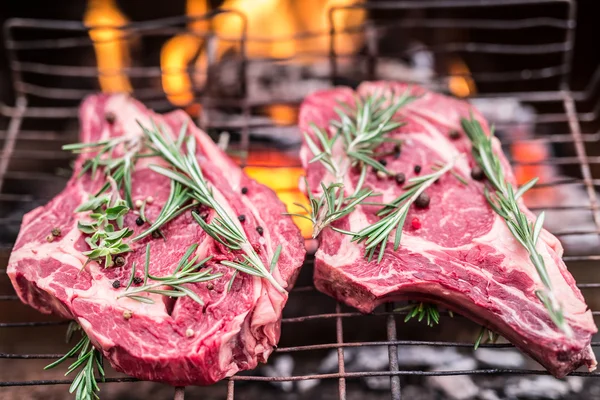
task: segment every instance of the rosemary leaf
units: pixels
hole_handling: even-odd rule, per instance
[[[480,123],[471,114],[470,119],[463,118],[461,122],[464,130],[472,144],[472,155],[484,172],[494,191],[485,190],[485,195],[492,209],[505,220],[508,228],[517,241],[526,249],[545,289],[539,290],[535,293],[547,310],[552,321],[569,338],[573,333],[566,320],[561,306],[553,291],[552,285],[543,258],[536,248],[537,241],[541,231],[544,219],[543,213],[533,223],[529,222],[525,214],[520,210],[517,200],[537,182],[537,178],[530,181],[515,192],[513,186],[505,180],[504,173],[499,159],[493,149],[493,143],[494,133],[492,128],[490,136],[486,135]]]

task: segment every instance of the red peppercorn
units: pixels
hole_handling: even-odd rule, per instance
[[[418,217],[414,217],[411,222],[412,227],[415,229],[420,229],[422,226],[421,222]]]

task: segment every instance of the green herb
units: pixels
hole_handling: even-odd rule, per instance
[[[152,130],[140,125],[145,135],[152,146],[154,151],[169,164],[171,168],[151,164],[150,169],[171,179],[189,190],[189,196],[196,201],[213,209],[216,214],[209,224],[194,212],[191,213],[203,230],[215,240],[232,250],[242,252],[241,259],[237,261],[221,261],[222,264],[251,275],[258,276],[267,280],[281,293],[286,293],[285,289],[278,283],[256,252],[238,221],[234,221],[220,203],[214,197],[212,189],[208,185],[196,158],[196,142],[194,136],[186,136],[187,124],[182,125],[177,141],[174,141],[168,133],[161,134],[159,129],[154,124]],[[277,262],[277,252],[270,264]],[[185,153],[180,149],[185,145]]]
[[[303,205],[298,203],[293,203],[305,210],[308,215],[292,213],[285,214],[300,217],[311,221],[313,225],[313,238],[317,237],[323,229],[335,221],[340,219],[354,211],[355,207],[363,202],[364,200],[373,195],[373,192],[365,189],[353,196],[345,197],[343,184],[339,183],[332,183],[327,186],[321,183],[323,193],[319,199],[314,197],[306,179],[305,180],[310,205],[310,209]]]
[[[349,104],[340,103],[340,107],[335,109],[341,120],[330,122],[337,130],[336,134],[331,137],[323,130],[311,123],[311,128],[318,141],[319,145],[305,132],[306,143],[314,156],[310,163],[320,161],[333,176],[336,183],[342,183],[350,167],[359,167],[361,171],[359,180],[353,196],[357,196],[364,182],[369,166],[388,175],[392,174],[375,158],[375,150],[385,142],[400,142],[385,135],[400,127],[404,124],[393,120],[397,111],[403,106],[413,101],[416,97],[409,94],[408,90],[397,99],[376,95],[372,95],[365,98],[356,97],[353,109]],[[341,139],[343,151],[337,160],[334,155],[334,145]]]
[[[565,319],[563,310],[553,291],[551,282],[543,258],[536,248],[536,244],[542,230],[545,213],[541,213],[535,222],[530,223],[524,213],[519,209],[518,199],[537,182],[537,177],[531,180],[516,191],[511,184],[506,181],[499,159],[493,151],[493,127],[488,137],[478,121],[471,115],[470,119],[463,118],[461,122],[464,130],[472,143],[472,151],[474,158],[485,174],[493,189],[493,193],[485,187],[485,195],[492,209],[505,220],[507,226],[515,238],[528,252],[532,263],[536,269],[545,288],[544,290],[537,290],[535,293],[548,311],[550,317],[557,327],[570,337],[572,335],[572,331]]]
[[[412,319],[415,318],[420,322],[425,319],[427,325],[431,327],[439,323],[440,315],[438,309],[436,305],[419,302],[421,303],[406,306],[401,308],[395,309],[396,312],[408,311],[408,312],[403,322],[407,322]]]
[[[107,181],[95,195],[95,198],[99,196],[110,188],[109,178],[114,180],[119,187],[123,189],[128,207],[133,208],[131,185],[131,177],[135,163],[140,156],[142,145],[141,137],[121,136],[112,139],[89,143],[81,143],[69,144],[62,147],[63,150],[67,150],[77,154],[83,154],[96,152],[95,156],[86,160],[81,171],[80,176],[91,170],[93,180],[98,170],[102,169]],[[121,154],[116,156],[118,150]]]
[[[342,233],[352,235],[352,241],[365,242],[366,257],[371,261],[376,251],[379,250],[378,263],[381,262],[392,231],[396,230],[394,241],[394,250],[398,249],[400,244],[403,227],[410,208],[419,195],[444,174],[453,168],[456,158],[439,170],[427,175],[411,178],[405,187],[406,191],[393,201],[382,208],[376,215],[384,217],[373,224],[368,226],[357,232],[351,232],[333,228]]]
[[[69,342],[74,331],[79,330],[82,334],[81,340],[66,354],[58,360],[46,366],[45,370],[53,368],[62,363],[68,359],[77,355],[76,361],[71,364],[65,375],[66,376],[79,369],[79,370],[69,389],[69,393],[75,393],[76,400],[87,400],[100,399],[97,393],[100,390],[94,372],[96,369],[103,382],[105,378],[105,374],[103,366],[103,360],[101,352],[93,347],[88,337],[78,324],[72,322],[69,326],[67,337]]]
[[[132,239],[132,241],[137,241],[156,231],[186,210],[196,205],[191,200],[188,189],[183,187],[178,181],[171,180],[171,187],[170,194],[159,215],[149,228]],[[147,221],[143,211],[145,204],[145,202],[140,210],[140,214],[145,221]]]
[[[114,266],[113,256],[131,251],[130,246],[122,241],[133,234],[133,230],[127,228],[123,228],[123,217],[129,210],[124,200],[119,198],[111,205],[114,194],[107,194],[92,198],[78,207],[75,211],[80,212],[92,211],[89,217],[92,221],[78,221],[78,229],[84,233],[91,235],[85,239],[91,249],[82,253],[87,256],[89,261],[99,261],[104,257],[104,265],[106,268]],[[115,228],[115,223],[118,229]]]
[[[496,343],[499,337],[500,336],[496,333],[483,326],[482,326],[479,333],[474,345],[474,350],[477,350],[484,339],[485,336],[487,331],[487,342]]]
[[[210,257],[200,260],[198,254],[192,257],[198,246],[196,243],[190,246],[182,257],[171,275],[160,277],[152,275],[149,271],[150,259],[150,243],[146,248],[146,253],[144,271],[144,282],[142,286],[134,288],[130,288],[136,271],[135,264],[133,264],[130,278],[124,293],[117,298],[127,297],[142,302],[151,304],[155,302],[150,298],[145,296],[141,296],[142,293],[150,293],[173,297],[181,297],[188,296],[201,305],[205,304],[198,295],[184,285],[189,284],[205,282],[222,277],[221,273],[212,274],[210,269],[201,269],[211,258]],[[154,283],[148,283],[149,280],[154,281]]]

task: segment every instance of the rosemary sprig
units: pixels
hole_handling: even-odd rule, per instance
[[[132,239],[132,241],[137,241],[156,231],[186,210],[194,206],[188,189],[183,187],[178,181],[171,180],[171,185],[170,194],[159,215],[149,228]],[[146,222],[146,217],[142,214],[145,203],[140,210],[140,215]]]
[[[174,297],[181,297],[188,296],[201,305],[205,304],[198,295],[188,288],[182,285],[193,283],[198,283],[205,282],[222,277],[221,273],[212,274],[210,269],[201,270],[206,263],[213,257],[208,257],[198,261],[199,255],[192,256],[198,247],[198,243],[190,246],[182,257],[171,275],[160,277],[152,275],[149,271],[150,259],[150,244],[147,244],[144,271],[144,282],[142,286],[130,289],[136,270],[133,263],[131,275],[128,284],[124,293],[116,298],[127,297],[142,302],[151,304],[155,302],[151,298],[144,296],[140,296],[141,293],[150,293]],[[148,280],[156,282],[148,284]],[[170,289],[164,289],[166,285]]]
[[[68,359],[77,355],[76,361],[71,364],[64,376],[66,376],[79,369],[79,370],[69,389],[69,393],[75,393],[76,400],[90,400],[99,399],[98,392],[100,391],[94,371],[96,369],[103,382],[105,378],[105,374],[103,366],[103,360],[101,352],[93,347],[88,337],[78,324],[72,321],[69,327],[67,337],[69,342],[71,334],[76,330],[80,330],[82,334],[82,338],[71,350],[58,360],[46,366],[44,370],[51,369],[62,363]]]
[[[130,210],[124,200],[119,198],[112,205],[115,194],[112,194],[107,194],[92,198],[77,208],[75,212],[80,212],[93,211],[90,215],[91,221],[78,221],[78,229],[84,233],[91,235],[85,239],[91,250],[82,253],[88,257],[86,264],[90,261],[100,261],[103,257],[105,269],[114,265],[113,256],[131,251],[130,246],[122,241],[133,234],[133,230],[127,228],[123,228],[123,217]],[[119,230],[115,230],[115,224]]]
[[[456,157],[442,168],[430,174],[410,179],[405,187],[406,191],[392,202],[382,208],[377,215],[384,217],[375,223],[364,228],[358,232],[350,232],[333,228],[338,231],[353,236],[352,241],[365,242],[366,257],[371,261],[375,252],[378,248],[379,253],[378,258],[378,264],[382,260],[385,249],[392,231],[396,230],[394,241],[394,251],[399,248],[403,227],[410,207],[420,194],[444,174],[452,169],[455,163]]]
[[[484,172],[494,191],[485,188],[485,195],[492,209],[505,220],[507,226],[515,238],[528,251],[531,261],[538,273],[545,289],[535,291],[536,295],[548,311],[550,317],[554,324],[568,336],[572,336],[572,331],[565,319],[563,310],[553,291],[551,282],[543,258],[536,248],[537,242],[542,229],[545,213],[541,213],[534,222],[530,223],[525,215],[519,208],[518,199],[538,181],[536,177],[515,191],[511,184],[506,181],[499,159],[493,150],[493,127],[489,136],[486,135],[478,121],[471,114],[470,119],[462,118],[461,123],[465,132],[472,143],[472,152],[475,159]]]
[[[427,326],[433,327],[434,325],[439,324],[440,316],[437,306],[433,304],[429,304],[421,302],[417,304],[413,304],[399,308],[393,310],[399,312],[404,311],[408,311],[408,312],[404,320],[405,323],[414,318],[416,318],[419,323],[425,319]]]
[[[182,125],[177,141],[173,141],[169,133],[161,134],[158,128],[154,124],[152,129],[148,129],[141,124],[139,124],[148,140],[158,155],[170,164],[171,168],[151,164],[150,169],[165,176],[189,189],[189,196],[196,201],[213,209],[216,214],[209,224],[195,213],[191,213],[206,233],[211,237],[231,250],[238,250],[243,253],[240,261],[221,261],[222,264],[243,272],[266,279],[281,293],[286,293],[285,289],[278,283],[256,252],[238,222],[233,220],[220,203],[214,198],[212,190],[205,179],[196,157],[196,142],[194,136],[186,136],[187,124]],[[277,262],[278,252],[275,253],[271,265]],[[180,148],[185,145],[186,153]]]
[[[363,201],[374,194],[371,190],[364,189],[355,195],[345,197],[343,184],[339,183],[332,183],[327,186],[321,182],[323,194],[318,198],[314,197],[306,179],[305,180],[310,205],[310,209],[303,205],[298,203],[293,203],[305,210],[308,215],[293,213],[285,213],[288,215],[300,217],[311,221],[313,225],[313,230],[312,237],[316,238],[324,228],[354,211],[355,207],[363,202]]]
[[[340,107],[334,110],[341,119],[330,122],[337,130],[336,134],[331,137],[323,130],[311,123],[311,128],[319,144],[315,143],[311,136],[305,133],[305,137],[307,145],[314,156],[309,162],[320,161],[324,166],[334,177],[334,183],[342,183],[350,167],[359,166],[361,171],[359,180],[353,196],[357,196],[363,185],[369,166],[386,174],[391,174],[381,163],[374,158],[376,149],[385,142],[400,142],[386,135],[404,124],[393,120],[396,112],[403,106],[417,98],[407,91],[396,99],[389,99],[381,95],[372,95],[365,98],[356,97],[353,109],[349,104],[340,103]],[[334,157],[334,147],[340,139],[343,151],[339,158]]]
[[[482,326],[479,333],[477,338],[474,344],[474,350],[478,349],[482,342],[487,341],[487,342],[496,343],[499,337],[500,337],[498,334],[483,326]],[[485,336],[487,331],[487,339],[484,339]]]
[[[132,192],[131,185],[131,177],[135,163],[141,155],[142,141],[139,136],[120,136],[109,140],[87,143],[79,143],[69,144],[62,147],[63,150],[71,151],[76,154],[80,154],[96,152],[94,157],[86,160],[81,171],[80,176],[91,170],[92,177],[94,179],[98,170],[102,170],[107,181],[95,195],[95,198],[99,196],[110,188],[109,178],[113,179],[123,191],[125,195],[125,199],[129,208],[133,208]],[[122,154],[118,156],[114,155],[117,149],[121,149]]]

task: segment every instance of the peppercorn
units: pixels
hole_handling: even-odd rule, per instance
[[[144,224],[144,220],[139,216],[138,216],[135,222],[136,222],[137,225],[140,226]]]
[[[244,214],[242,214],[238,216],[238,220],[241,222],[243,222],[247,219],[246,218]]]
[[[105,119],[109,124],[113,124],[116,120],[116,116],[112,111],[111,113],[110,111],[105,113]]]
[[[386,166],[387,164],[387,160],[383,159],[379,160],[379,162],[382,166]]]
[[[422,168],[420,165],[415,165],[414,170],[415,174],[419,174],[421,172]]]
[[[112,286],[115,290],[116,289],[120,288],[121,284],[122,283],[118,280],[116,280],[112,282]]]
[[[262,227],[261,226],[257,226],[256,229],[256,230],[258,233],[258,234],[262,236],[264,231]]]
[[[56,227],[51,230],[51,232],[52,236],[56,237],[60,237],[61,235],[61,230],[57,227]]]
[[[141,284],[143,281],[144,280],[140,277],[137,277],[137,276],[133,278],[133,283],[137,285]]]
[[[378,179],[380,179],[381,180],[386,178],[387,176],[387,174],[383,171],[377,171],[376,175]]]
[[[54,241],[54,236],[50,234],[46,236],[46,241],[49,242],[49,243]]]
[[[418,208],[426,208],[429,206],[430,202],[430,197],[424,192],[420,194],[415,201],[415,206]]]
[[[485,175],[482,169],[478,166],[474,166],[471,171],[471,176],[473,180],[479,181],[483,180],[485,177]]]
[[[399,184],[401,185],[405,183],[406,178],[404,173],[397,173],[394,177],[395,181]]]
[[[247,194],[248,192],[248,188],[246,187],[242,187],[241,189],[241,193],[243,194]]]
[[[134,313],[130,310],[125,310],[123,313],[123,315],[124,319],[128,320],[132,318],[133,314]]]
[[[121,266],[125,265],[125,261],[126,261],[124,257],[120,256],[119,256],[115,258],[115,265],[119,267],[123,267]]]
[[[420,219],[416,217],[414,217],[411,222],[412,227],[415,229],[420,229],[422,225]]]
[[[401,146],[400,144],[396,144],[394,147],[394,152],[399,154],[401,151]]]
[[[155,239],[160,237],[160,234],[158,230],[156,230],[152,232],[152,237],[155,238]]]
[[[214,288],[214,284],[212,283],[208,283],[207,285],[207,289],[209,290],[213,290]]]
[[[459,131],[457,130],[451,130],[449,133],[449,137],[454,140],[458,139],[461,136]]]

